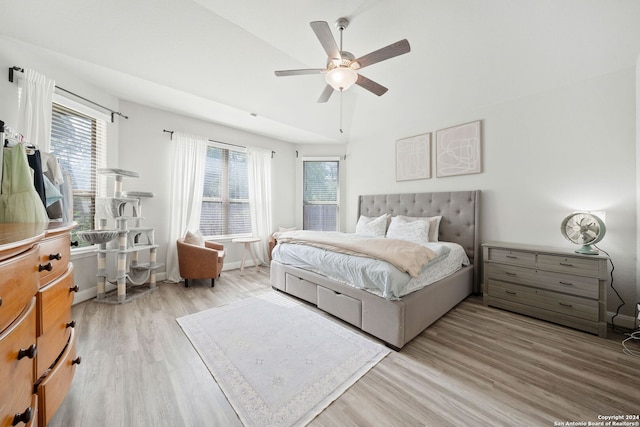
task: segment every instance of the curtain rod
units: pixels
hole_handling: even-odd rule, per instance
[[[124,119],[128,119],[129,117],[121,113],[104,106],[88,99],[75,93],[56,85],[55,88],[67,93],[103,109],[111,113],[111,122],[114,123],[114,115],[118,115],[124,118]],[[15,66],[9,68],[9,82],[14,82],[14,72],[24,72],[23,68]]]
[[[237,147],[246,149],[248,147],[244,146],[230,143],[214,140],[212,139],[208,139],[208,141],[221,144]],[[168,133],[170,133],[171,140],[175,131],[163,129],[163,132]],[[275,153],[276,155],[276,152],[272,150],[271,153],[271,157],[272,159]]]

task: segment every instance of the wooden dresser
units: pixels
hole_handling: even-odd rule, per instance
[[[606,337],[607,332],[606,313],[606,299],[608,279],[608,257],[599,255],[582,255],[569,250],[529,245],[495,242],[483,243],[484,277],[483,303],[487,305],[505,309],[578,329]]]
[[[18,425],[45,426],[60,405],[71,383],[76,365],[80,360],[75,354],[75,337],[73,331],[75,324],[71,319],[71,305],[77,288],[73,283],[73,266],[70,261],[70,231],[76,224],[0,224],[0,427]]]

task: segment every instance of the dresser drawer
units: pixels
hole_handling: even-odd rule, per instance
[[[36,315],[35,310],[35,297],[33,297],[17,320],[6,329],[0,336],[0,400],[0,426],[12,425],[15,414],[25,413],[26,418],[30,407],[34,417],[36,408],[32,406],[34,375],[34,358],[37,350],[35,336]]]
[[[362,326],[362,305],[361,301],[348,296],[317,285],[318,301],[317,307],[324,311],[337,317],[359,328]]]
[[[286,292],[299,298],[317,305],[317,285],[313,283],[309,282],[304,279],[286,273],[285,286]]]
[[[492,297],[503,299],[516,302],[530,306],[544,309],[550,312],[562,314],[594,322],[598,320],[599,312],[598,301],[590,299],[577,297],[559,293],[497,281],[489,281],[489,292]]]
[[[57,321],[62,314],[70,313],[72,303],[75,295],[74,290],[73,276],[74,266],[70,262],[66,267],[66,270],[63,275],[53,282],[44,287],[40,288],[37,294],[37,299],[39,318],[37,328],[37,335],[42,335],[50,331],[50,329],[59,327]]]
[[[37,386],[37,390],[39,406],[38,410],[39,422],[39,426],[46,426],[62,402],[69,388],[74,376],[76,365],[80,363],[80,358],[76,357],[75,338],[75,334],[72,330],[67,346],[57,363],[48,373]]]
[[[542,288],[548,289],[568,294],[585,297],[597,300],[599,297],[599,280],[595,277],[589,277],[567,274],[551,272],[543,272],[540,284],[538,285]]]
[[[538,264],[541,269],[560,272],[570,274],[576,274],[597,277],[599,277],[600,271],[600,261],[597,259],[589,259],[558,255],[540,254],[538,257]]]
[[[64,273],[70,260],[70,237],[69,233],[59,234],[42,240],[39,245],[40,249],[39,253],[40,285],[43,286],[58,277]]]
[[[4,330],[7,326],[13,322],[23,310],[38,289],[38,249],[37,246],[27,251],[0,263],[0,269],[2,276],[0,283],[0,331]]]
[[[491,261],[502,262],[517,265],[532,267],[536,267],[536,254],[529,252],[496,248],[489,248],[488,253],[488,260]]]
[[[536,269],[526,268],[511,265],[501,264],[494,264],[492,263],[485,266],[487,275],[489,279],[495,279],[515,283],[535,285],[541,280],[541,275]]]

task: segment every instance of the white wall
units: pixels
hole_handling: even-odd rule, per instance
[[[272,162],[273,223],[275,231],[279,225],[294,223],[295,159],[295,148],[292,144],[257,135],[129,102],[121,101],[122,112],[129,116],[129,120],[120,121],[120,144],[118,162],[108,166],[139,172],[140,178],[125,179],[123,185],[124,190],[154,192],[155,198],[142,200],[143,225],[155,228],[156,243],[160,245],[158,252],[158,262],[166,262],[167,247],[176,243],[168,240],[170,201],[170,184],[169,180],[172,163],[170,156],[171,135],[162,130],[170,130],[205,136],[210,139],[238,145],[260,147],[275,151]],[[222,240],[226,250],[225,269],[238,268],[242,254],[242,245]]]
[[[384,133],[376,132],[351,141],[347,150],[347,218],[353,218],[347,229],[354,230],[358,194],[370,194],[481,189],[482,241],[497,240],[573,248],[572,244],[564,239],[560,232],[560,223],[565,216],[574,210],[606,210],[607,235],[599,246],[610,254],[615,265],[614,284],[626,303],[620,313],[633,317],[633,307],[636,300],[636,117],[636,71],[632,68],[586,81],[576,82],[528,97],[469,110],[462,107],[457,113],[444,115],[426,101],[420,104],[425,108],[407,109],[396,121],[402,125],[389,127]],[[395,140],[479,119],[483,121],[483,170],[481,174],[400,182],[395,182]],[[608,310],[614,313],[620,301],[611,289],[608,294]],[[355,121],[372,121],[365,110]],[[435,152],[432,144],[432,159]]]

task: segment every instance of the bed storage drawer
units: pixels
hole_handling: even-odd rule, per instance
[[[361,301],[323,287],[321,286],[317,286],[317,306],[324,311],[337,317],[359,328],[362,326],[362,305]]]
[[[306,280],[290,274],[286,274],[285,284],[285,288],[286,292],[292,295],[300,298],[304,300],[312,303],[316,306],[318,304],[317,291],[317,285]]]

